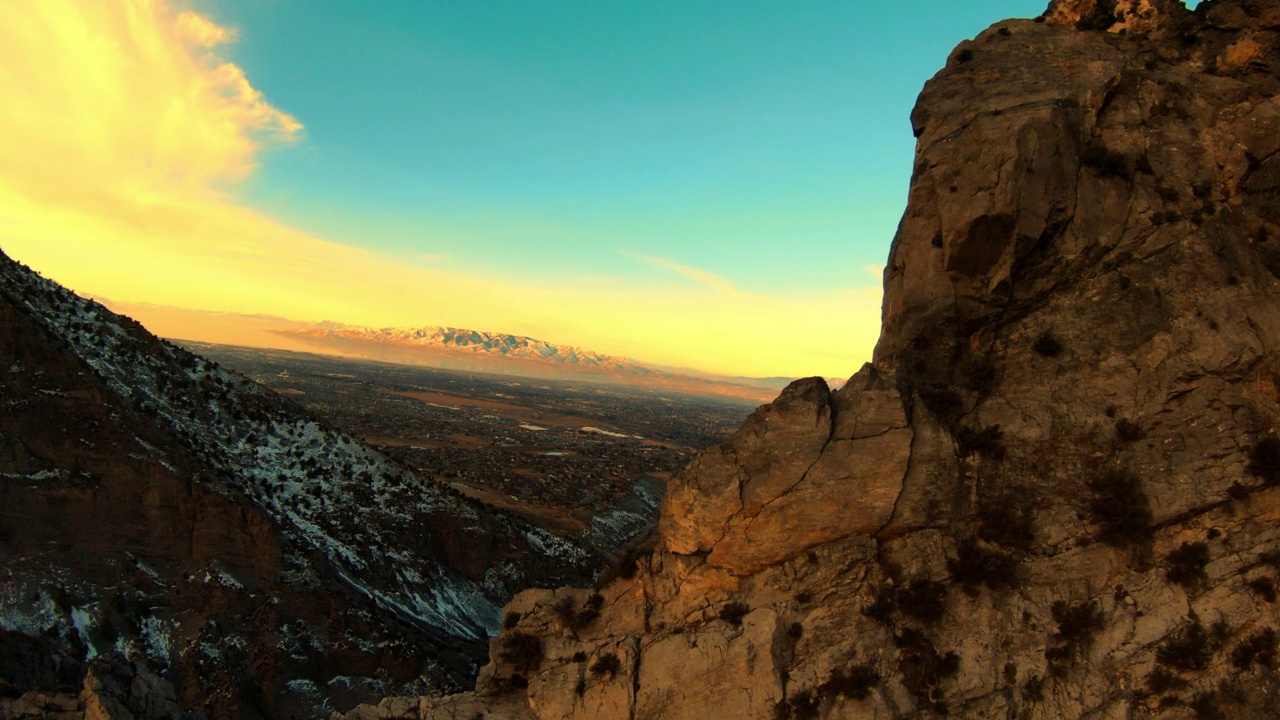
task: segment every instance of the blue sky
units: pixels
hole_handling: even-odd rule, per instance
[[[274,105],[300,119],[307,131],[301,144],[267,155],[253,181],[236,190],[246,203],[332,240],[503,275],[530,273],[569,279],[580,273],[635,275],[662,272],[621,251],[659,257],[722,275],[742,287],[762,291],[867,282],[866,265],[882,265],[905,200],[914,143],[907,116],[924,81],[942,65],[951,48],[1001,18],[1038,15],[1044,0],[990,0],[978,3],[764,2],[399,2],[343,3],[219,0],[202,5],[214,21],[238,29],[238,42],[225,51]]]
[[[80,292],[136,307],[165,306],[185,339],[214,339],[193,310],[386,327],[440,325],[519,334],[656,363],[737,375],[846,377],[868,360],[879,331],[881,270],[907,197],[914,147],[908,115],[922,86],[957,44],[1002,19],[1039,15],[1048,0],[876,2],[467,1],[167,0],[65,0],[59,3],[0,3],[0,89],[24,101],[0,106],[0,243],[7,253]]]

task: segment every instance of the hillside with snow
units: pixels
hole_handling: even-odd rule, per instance
[[[34,684],[57,682],[11,659],[53,652],[75,668],[99,658],[128,658],[177,683],[175,692],[238,705],[241,685],[286,708],[358,698],[355,687],[383,693],[398,683],[450,684],[468,678],[500,623],[500,609],[515,591],[531,585],[588,580],[604,559],[584,541],[561,538],[420,476],[348,435],[324,426],[287,400],[233,372],[149,334],[139,324],[57,286],[0,253],[0,398],[8,408],[0,422],[0,566],[5,570],[0,597],[0,675],[10,680],[32,674]],[[221,672],[226,682],[206,687]]]

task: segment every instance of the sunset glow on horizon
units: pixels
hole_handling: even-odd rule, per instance
[[[783,115],[768,121],[777,149],[724,123],[720,114],[763,120],[745,98],[771,92],[765,66],[747,80],[741,96],[709,97],[693,87],[678,108],[672,91],[648,78],[630,91],[643,99],[609,117],[640,117],[637,144],[670,142],[672,147],[627,149],[602,136],[616,178],[592,164],[591,133],[569,127],[563,138],[544,131],[531,142],[565,163],[535,175],[549,160],[509,150],[496,160],[454,136],[448,113],[409,111],[424,144],[438,138],[466,157],[417,148],[414,137],[383,128],[398,108],[388,92],[386,108],[354,95],[360,83],[312,62],[312,75],[289,76],[276,61],[253,55],[288,43],[273,38],[273,28],[306,18],[315,44],[334,44],[322,36],[330,9],[306,4],[278,16],[232,1],[184,4],[154,0],[60,1],[0,5],[0,92],[12,100],[0,108],[0,250],[78,292],[131,303],[384,327],[442,325],[520,334],[659,364],[746,376],[848,376],[868,359],[879,330],[880,271],[905,194],[912,139],[904,110],[893,132],[900,181],[856,180],[862,156],[824,140],[827,127],[812,130],[814,146]],[[492,87],[564,98],[568,113],[607,128],[604,112],[581,102],[620,103],[573,70],[545,70],[527,60],[482,56],[475,45],[467,63],[430,56],[437,66],[489,72]],[[690,118],[715,112],[714,133],[691,140],[646,135],[664,113]],[[325,91],[363,115],[357,140],[340,135],[337,117],[309,104]],[[402,26],[369,10],[350,24],[354,47],[331,50],[352,66],[377,21]],[[441,56],[461,49],[388,34],[386,47]],[[401,77],[400,92],[410,99],[442,95],[448,85],[420,86]],[[806,173],[780,170],[788,156],[821,158],[824,165]],[[1007,1],[987,11],[988,21],[1041,3]],[[768,14],[742,9],[743,27],[764,34]],[[681,84],[720,71],[693,59]],[[458,38],[486,24],[469,15],[459,19]],[[661,55],[678,51],[681,37],[661,37]],[[799,95],[808,80],[796,79],[778,89]],[[918,61],[925,67],[941,67],[946,51]],[[801,19],[817,28],[845,15]],[[583,154],[571,156],[557,144],[578,142]],[[625,83],[625,67],[598,69]],[[395,156],[414,156],[407,169],[391,166]],[[361,144],[384,143],[388,159]],[[716,18],[688,18],[691,28]],[[804,42],[824,49],[825,36]],[[529,45],[542,60],[552,51]]]

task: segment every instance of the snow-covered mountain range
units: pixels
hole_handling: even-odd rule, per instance
[[[483,354],[550,362],[564,365],[585,367],[639,374],[658,374],[658,369],[631,359],[603,354],[568,345],[563,345],[525,336],[440,326],[426,326],[415,328],[375,328],[328,322],[322,322],[311,327],[293,331],[293,335],[317,338],[331,338],[373,343],[387,343],[429,348],[444,348]]]
[[[430,325],[411,327],[376,327],[329,322],[309,322],[273,316],[198,310],[96,297],[92,298],[116,312],[135,318],[157,335],[177,341],[287,350],[450,370],[553,380],[580,381],[626,387],[644,392],[669,393],[753,403],[769,402],[793,378],[785,377],[751,377],[720,375],[686,367],[668,366],[518,334]],[[837,387],[844,378],[827,378]]]

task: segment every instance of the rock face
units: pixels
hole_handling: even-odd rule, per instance
[[[706,451],[673,480],[664,503],[657,546],[594,590],[526,591],[511,603],[475,692],[396,709],[365,707],[359,717],[632,718],[1266,718],[1279,716],[1280,421],[1280,7],[1264,1],[1214,0],[1191,12],[1172,0],[1055,0],[1041,19],[1002,22],[959,46],[921,95],[911,120],[919,142],[909,202],[886,267],[883,333],[872,361],[834,395],[817,379],[796,382],[722,446]]]
[[[809,547],[857,533],[873,535],[888,526],[907,468],[913,436],[898,391],[871,367],[833,395],[820,377],[799,381],[787,388],[775,402],[758,410],[728,443],[699,455],[667,493],[660,524],[663,549],[684,555],[707,554],[707,563],[744,576],[799,555]]]

